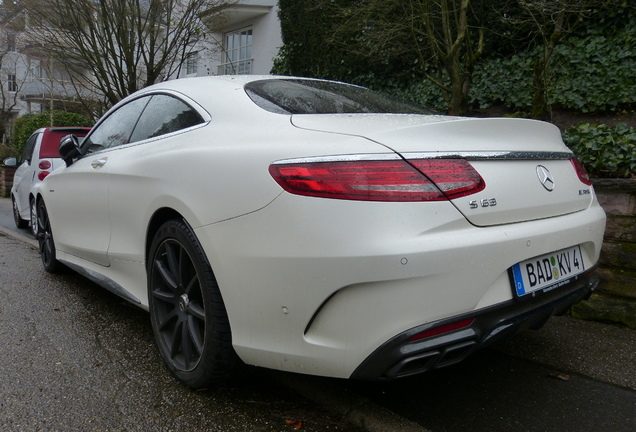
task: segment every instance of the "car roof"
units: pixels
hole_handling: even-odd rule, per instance
[[[166,81],[147,87],[129,96],[113,107],[110,112],[133,99],[149,94],[155,94],[164,92],[169,93],[174,92],[186,97],[195,102],[210,114],[217,117],[231,118],[235,116],[242,118],[257,115],[272,115],[253,102],[244,90],[245,86],[249,83],[264,80],[304,80],[327,81],[313,78],[307,78],[295,76],[263,75],[223,75],[219,76],[211,76],[184,78]]]
[[[45,127],[37,129],[34,133],[51,132],[59,132],[63,133],[64,132],[71,133],[85,131],[90,131],[91,127],[75,126],[59,126],[57,127]]]

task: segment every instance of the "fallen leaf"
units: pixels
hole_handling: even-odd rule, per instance
[[[291,425],[297,430],[301,429],[303,426],[303,422],[301,421],[289,420],[285,420],[286,424]]]
[[[562,381],[566,381],[570,380],[570,376],[566,374],[559,372],[552,372],[550,375],[550,377],[561,380]]]

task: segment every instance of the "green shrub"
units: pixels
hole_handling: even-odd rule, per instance
[[[4,159],[11,157],[15,157],[19,154],[16,147],[11,145],[3,144],[0,143],[0,165]]]
[[[563,133],[565,143],[574,151],[591,175],[597,177],[636,177],[636,130],[622,123],[614,127],[606,125],[579,124]]]
[[[34,131],[40,128],[51,126],[51,112],[44,112],[40,114],[27,114],[15,120],[13,128],[13,137],[14,145],[18,148],[18,152],[21,152],[28,139]],[[79,114],[61,111],[53,111],[53,126],[92,126],[93,122],[84,116]]]

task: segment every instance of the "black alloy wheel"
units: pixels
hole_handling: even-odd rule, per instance
[[[189,226],[184,221],[172,220],[161,226],[153,240],[148,261],[148,292],[152,328],[161,354],[168,368],[181,381],[191,388],[201,388],[228,379],[237,372],[242,364],[232,348],[230,325],[220,292],[211,268],[199,243]]]
[[[12,204],[14,221],[17,228],[23,229],[28,227],[28,221],[21,218],[18,207],[17,203],[14,197],[12,195]]]
[[[38,231],[37,236],[41,260],[44,268],[47,272],[54,273],[60,269],[61,265],[56,256],[55,245],[47,209],[43,200],[40,200],[37,205],[37,219]]]

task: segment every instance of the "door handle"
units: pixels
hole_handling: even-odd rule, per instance
[[[100,168],[104,166],[108,159],[108,158],[105,157],[105,158],[98,159],[91,162],[91,166],[95,169],[96,169]]]

